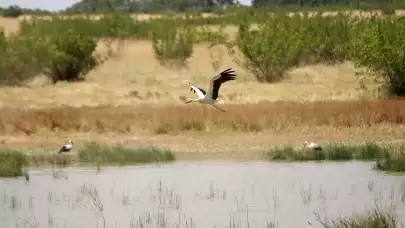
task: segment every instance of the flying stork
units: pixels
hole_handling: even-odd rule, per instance
[[[198,95],[198,98],[189,100],[184,104],[187,104],[193,102],[198,102],[202,104],[209,104],[221,111],[224,112],[226,111],[220,108],[215,104],[216,100],[218,97],[221,84],[227,81],[235,80],[236,75],[233,73],[236,71],[231,70],[231,68],[228,69],[211,78],[208,90],[208,92],[201,88],[194,86],[189,83],[190,88],[191,87],[190,91],[192,91]]]
[[[319,144],[312,142],[305,141],[304,144],[304,148],[309,148],[316,151],[317,150],[321,151],[322,149],[322,148]]]
[[[72,140],[69,140],[69,143],[65,145],[62,146],[58,152],[59,153],[68,152],[73,148],[73,144],[74,144]]]

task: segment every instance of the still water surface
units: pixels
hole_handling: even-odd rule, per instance
[[[160,227],[199,227],[203,228],[248,227],[284,227],[288,228],[303,227],[322,227],[316,220],[316,213],[323,219],[350,215],[354,212],[361,213],[378,205],[382,210],[394,207],[399,220],[405,221],[405,177],[386,174],[372,170],[373,163],[357,162],[329,163],[284,163],[250,162],[245,163],[204,161],[205,162],[177,162],[172,164],[128,167],[112,167],[104,168],[99,172],[93,169],[79,168],[70,168],[58,169],[54,176],[50,169],[31,169],[31,179],[29,183],[22,179],[0,179],[0,227],[66,227],[70,228],[115,227]]]

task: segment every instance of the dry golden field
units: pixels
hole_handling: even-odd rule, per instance
[[[161,66],[153,54],[151,42],[126,40],[122,43],[120,48],[113,57],[89,73],[86,82],[68,84],[62,83],[52,85],[40,76],[27,87],[23,88],[5,87],[0,89],[0,147],[56,148],[68,138],[73,138],[78,148],[87,140],[105,140],[111,143],[121,143],[131,145],[153,145],[173,148],[182,152],[180,158],[231,157],[254,157],[264,148],[278,144],[292,143],[296,145],[306,140],[325,142],[335,141],[356,142],[367,140],[393,141],[402,139],[404,135],[405,109],[405,101],[371,101],[378,95],[379,83],[371,80],[363,81],[355,75],[359,70],[350,62],[332,66],[318,64],[298,68],[290,71],[286,80],[275,84],[258,83],[251,74],[234,63],[224,47],[218,46],[210,49],[206,44],[197,45],[186,70],[170,70]],[[237,72],[237,80],[224,84],[221,88],[220,105],[228,112],[222,113],[211,107],[197,104],[184,105],[184,100],[196,97],[189,89],[188,81],[204,88],[208,86],[209,79],[219,71],[231,67]],[[10,19],[0,18],[0,25],[8,33],[18,31],[18,19]],[[99,54],[107,52],[104,43],[100,42],[98,49]],[[213,58],[219,61],[219,68],[215,70],[212,63]],[[237,30],[231,27],[226,30],[231,34]]]

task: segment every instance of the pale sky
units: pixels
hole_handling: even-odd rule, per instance
[[[17,5],[23,8],[37,8],[49,10],[54,11],[56,11],[64,9],[74,4],[75,3],[81,1],[79,0],[0,0],[0,7],[7,7],[10,5]],[[251,5],[251,0],[240,0],[241,4],[247,5]]]

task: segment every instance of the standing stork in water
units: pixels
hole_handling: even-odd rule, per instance
[[[72,140],[69,140],[69,143],[65,145],[62,146],[58,152],[59,153],[68,152],[73,148],[73,144],[74,144]]]
[[[226,111],[220,108],[215,104],[216,100],[218,97],[221,84],[227,81],[235,80],[236,75],[233,73],[236,72],[230,69],[232,68],[230,68],[226,70],[213,77],[210,81],[208,92],[198,87],[194,86],[189,83],[190,88],[191,87],[190,91],[192,91],[198,95],[198,98],[190,100],[185,103],[186,104],[193,102],[198,102],[202,104],[209,104],[221,111],[224,112]]]

